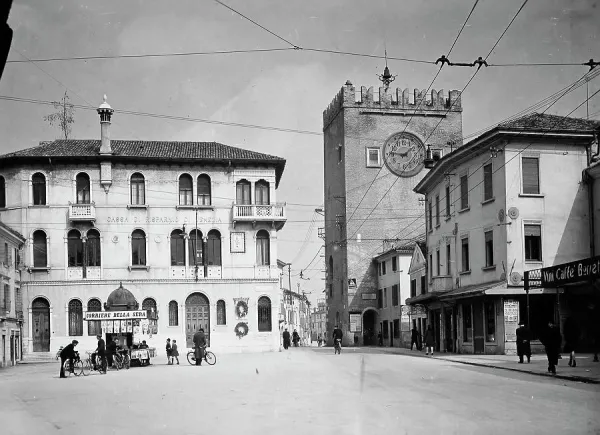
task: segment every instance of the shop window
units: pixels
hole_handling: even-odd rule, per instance
[[[270,242],[269,233],[264,230],[259,230],[256,236],[256,264],[260,266],[270,266]]]
[[[145,298],[142,303],[142,310],[145,310],[147,313],[147,317],[149,321],[149,333],[156,334],[158,333],[158,316],[157,305],[155,300],[151,298]]]
[[[46,205],[46,180],[45,176],[41,173],[35,173],[32,177],[32,181],[33,205]]]
[[[226,308],[225,303],[223,300],[219,300],[218,302],[217,300],[217,325],[226,325]]]
[[[209,175],[203,174],[198,177],[197,184],[197,204],[200,205],[211,206],[211,181]]]
[[[101,335],[102,333],[101,325],[101,321],[88,321],[88,336],[94,336]],[[101,312],[101,304],[100,300],[96,299],[92,299],[88,302],[87,309],[88,312]]]
[[[83,267],[83,243],[81,239],[81,236],[78,230],[72,229],[74,230],[69,231],[67,238],[68,258],[68,267]]]
[[[171,266],[185,266],[185,241],[183,232],[180,230],[173,230],[170,237],[171,253]]]
[[[542,254],[541,231],[541,225],[524,225],[524,233],[525,255],[525,259],[528,261],[542,261]]]
[[[251,183],[246,180],[241,180],[236,183],[236,205],[251,205]]]
[[[169,304],[169,326],[178,326],[178,303],[175,301],[171,301]]]
[[[43,268],[47,267],[48,263],[47,258],[47,237],[45,232],[41,230],[38,230],[33,233],[33,266],[36,267]]]
[[[69,302],[68,307],[69,336],[83,336],[83,316],[82,303],[78,300],[73,299]]]
[[[260,205],[269,205],[270,203],[269,183],[264,180],[260,180],[255,183],[255,204]]]
[[[472,319],[472,311],[471,313],[472,308],[471,304],[462,305],[463,319],[463,342],[472,342],[473,338]]]
[[[81,173],[76,176],[76,200],[77,204],[90,204],[91,200],[90,179],[87,173]]]
[[[495,327],[496,323],[495,314],[495,306],[494,301],[486,301],[484,304],[485,319],[486,329],[486,342],[495,342]]]
[[[271,307],[271,302],[269,298],[265,296],[258,299],[258,332],[269,332],[272,330]]]
[[[134,230],[132,233],[132,266],[146,266],[146,236],[143,230]]]
[[[395,338],[400,338],[400,320],[398,319],[394,319],[393,323],[394,337]]]
[[[200,230],[192,230],[189,234],[188,242],[189,260],[189,265],[203,265],[203,236]]]
[[[218,230],[212,230],[208,233],[207,242],[207,264],[210,265],[221,266],[222,262],[221,253],[221,236]]]
[[[99,267],[101,264],[101,249],[100,236],[97,230],[89,230],[87,233],[86,249],[87,251],[86,262],[86,266],[93,267]]]
[[[130,181],[131,199],[131,205],[145,205],[145,180],[144,176],[140,173],[134,173],[131,177]]]

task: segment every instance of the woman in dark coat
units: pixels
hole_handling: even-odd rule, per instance
[[[575,352],[578,345],[580,334],[580,330],[578,325],[576,321],[573,317],[569,317],[566,321],[564,325],[564,335],[565,341],[564,352],[570,354],[569,366],[576,367]]]
[[[426,355],[429,355],[430,352],[433,357],[434,336],[433,330],[431,325],[428,325],[424,338],[426,349]]]

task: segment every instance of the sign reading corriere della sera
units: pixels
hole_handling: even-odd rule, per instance
[[[138,319],[147,319],[147,310],[138,310],[134,311],[125,311],[103,312],[85,312],[85,321],[94,321],[98,320],[103,321],[121,320]]]
[[[541,269],[541,287],[559,287],[566,284],[574,283],[596,278],[600,277],[600,256],[594,257],[558,265],[544,268]]]

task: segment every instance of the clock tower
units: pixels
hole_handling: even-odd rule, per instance
[[[429,148],[435,161],[462,145],[462,109],[459,91],[453,90],[446,95],[441,91],[433,90],[426,95],[426,90],[392,89],[388,86],[393,79],[387,68],[381,78],[383,85],[375,95],[373,87],[356,89],[348,80],[323,114],[324,150],[325,257],[327,273],[326,284],[328,341],[336,324],[344,331],[344,346],[363,345],[363,332],[370,329],[376,336],[380,329],[377,271],[373,264],[373,257],[394,247],[411,245],[425,234],[425,207],[413,189],[427,171],[423,162]],[[407,289],[400,288],[403,306]],[[350,324],[350,315],[355,321]],[[361,320],[357,325],[358,314]]]

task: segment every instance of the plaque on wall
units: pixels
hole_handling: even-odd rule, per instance
[[[362,296],[362,300],[376,300],[377,298],[377,294],[375,293],[364,293],[360,296]]]
[[[230,253],[245,253],[245,232],[231,232],[230,235]]]

